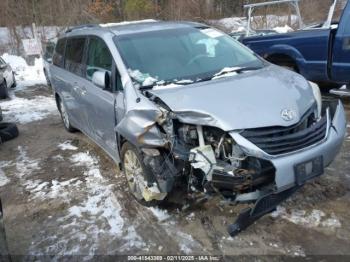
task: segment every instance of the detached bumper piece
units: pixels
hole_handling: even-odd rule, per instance
[[[244,230],[252,224],[257,220],[263,216],[275,210],[277,206],[296,192],[302,186],[297,186],[284,191],[278,193],[274,193],[268,194],[264,196],[257,200],[253,208],[247,208],[242,211],[237,218],[234,224],[228,225],[228,232],[232,238],[239,233]]]

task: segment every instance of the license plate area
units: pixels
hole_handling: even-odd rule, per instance
[[[297,185],[302,185],[307,181],[315,177],[322,175],[324,170],[323,162],[323,158],[324,157],[321,156],[317,157],[294,166],[295,178]]]

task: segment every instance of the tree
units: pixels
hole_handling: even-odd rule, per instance
[[[157,9],[156,5],[154,1],[146,0],[126,0],[125,7],[125,12],[127,16],[128,19],[140,19],[148,17],[151,17],[155,15]]]

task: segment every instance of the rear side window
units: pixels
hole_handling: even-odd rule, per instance
[[[65,69],[66,69],[71,72],[80,76],[83,76],[85,71],[85,66],[83,63],[84,50],[86,39],[87,38],[73,37],[75,38],[71,38],[67,39],[65,58]]]
[[[64,54],[66,42],[66,39],[64,38],[59,40],[58,41],[56,45],[55,52],[53,58],[53,64],[59,67],[64,67]]]
[[[92,78],[93,73],[97,71],[106,71],[111,72],[112,68],[112,57],[110,52],[107,46],[103,40],[95,37],[91,37],[93,38],[90,38],[89,45],[87,61],[86,75],[87,79],[91,80]]]

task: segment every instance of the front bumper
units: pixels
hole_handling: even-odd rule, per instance
[[[277,192],[280,192],[293,187],[296,185],[296,181],[294,169],[295,165],[312,159],[321,156],[323,157],[324,167],[326,167],[334,160],[340,149],[346,135],[346,120],[344,108],[340,100],[339,100],[333,114],[330,113],[328,123],[328,131],[324,140],[316,144],[301,150],[289,154],[278,156],[272,156],[267,154],[242,136],[237,132],[231,132],[230,134],[242,148],[246,154],[252,156],[270,161],[275,168],[276,171],[275,176],[275,181]]]

